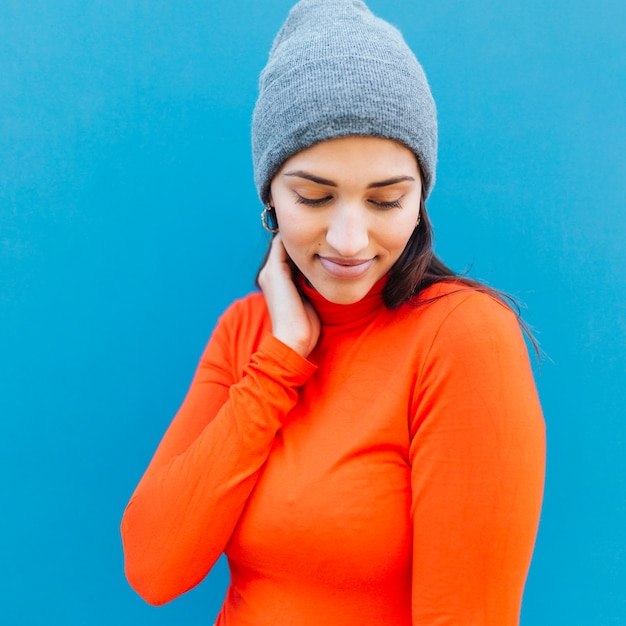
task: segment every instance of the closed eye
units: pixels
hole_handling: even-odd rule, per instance
[[[334,198],[331,195],[320,198],[308,198],[297,193],[296,194],[296,202],[308,206],[321,206],[329,202]],[[389,201],[369,200],[369,202],[377,208],[384,209],[401,208],[400,198],[397,200]]]
[[[397,208],[401,208],[400,200],[388,201],[380,201],[370,200],[371,203],[377,207],[383,209]]]
[[[300,195],[296,193],[296,201],[297,203],[309,206],[320,206],[328,202],[332,199],[332,196],[326,196],[322,198],[307,198]]]

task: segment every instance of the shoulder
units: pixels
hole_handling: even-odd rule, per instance
[[[423,290],[411,301],[406,305],[417,310],[422,317],[436,325],[449,321],[456,323],[494,323],[513,324],[514,328],[518,326],[518,317],[512,308],[505,303],[489,293],[457,281],[445,281],[433,285]]]
[[[510,307],[490,294],[459,282],[446,281],[435,284],[424,290],[405,306],[411,308],[421,329],[429,336],[431,347],[449,350],[457,354],[465,349],[475,352],[508,346],[515,350],[527,353],[517,314]]]
[[[237,326],[262,323],[267,316],[268,312],[264,297],[261,292],[253,292],[245,296],[234,301],[225,311],[221,316],[219,322],[220,325],[225,324],[230,325],[234,324]]]
[[[271,322],[263,294],[255,292],[233,302],[220,317],[212,336],[212,342],[220,345],[223,352],[231,355],[237,360],[241,359],[246,360],[257,348],[261,341],[271,330]]]
[[[518,407],[522,414],[539,411],[531,366],[526,345],[516,313],[494,296],[460,283],[446,283],[432,286],[420,294],[420,302],[414,305],[419,318],[419,324],[425,326],[426,336],[416,369],[417,386],[420,391],[415,397],[419,402],[428,397],[433,404],[445,397],[447,402],[457,401],[471,414],[470,405],[491,415],[488,405],[495,402],[500,406]]]

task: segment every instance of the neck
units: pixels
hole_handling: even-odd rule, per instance
[[[323,326],[335,326],[356,323],[367,320],[380,311],[383,306],[382,291],[388,276],[381,278],[361,300],[351,304],[337,304],[327,300],[309,284],[302,274],[298,274],[297,281],[301,291],[310,302],[316,311]]]

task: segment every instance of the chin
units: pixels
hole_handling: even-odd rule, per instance
[[[352,284],[340,284],[336,285],[320,284],[315,284],[315,282],[309,281],[313,288],[321,294],[325,299],[334,304],[343,305],[349,305],[361,301],[369,292],[375,283],[369,283],[360,285]]]

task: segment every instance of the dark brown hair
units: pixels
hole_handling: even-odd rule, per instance
[[[389,309],[394,309],[411,300],[429,286],[439,282],[448,281],[460,284],[459,291],[467,289],[486,293],[514,312],[520,326],[529,339],[536,354],[540,355],[539,345],[528,326],[521,318],[519,303],[511,296],[477,281],[456,273],[445,265],[435,254],[433,248],[433,229],[422,197],[420,205],[420,222],[413,232],[403,252],[391,269],[382,293],[384,303]],[[439,296],[431,299],[417,301],[417,306],[445,296]]]

